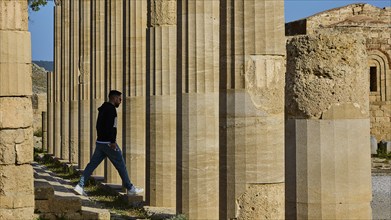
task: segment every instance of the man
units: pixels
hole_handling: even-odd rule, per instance
[[[99,112],[96,126],[97,132],[96,148],[90,161],[87,165],[83,173],[79,182],[74,189],[79,195],[87,195],[84,191],[84,185],[98,165],[107,157],[108,157],[117,170],[122,180],[123,185],[127,190],[127,195],[133,195],[141,193],[145,190],[135,187],[130,181],[122,154],[120,149],[116,142],[117,128],[117,115],[116,108],[118,108],[121,103],[122,99],[121,97],[122,93],[113,89],[109,93],[109,102],[104,102],[98,109]]]

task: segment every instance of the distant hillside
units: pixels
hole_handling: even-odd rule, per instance
[[[34,94],[39,93],[46,93],[47,91],[47,71],[41,67],[40,67],[34,63],[32,65],[32,80],[33,92]]]
[[[52,72],[53,70],[53,61],[31,61],[34,63],[43,68],[47,71],[48,71]]]

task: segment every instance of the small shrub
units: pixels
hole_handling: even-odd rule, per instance
[[[38,130],[34,131],[34,134],[33,135],[37,137],[42,137],[43,135],[43,134],[42,130]]]

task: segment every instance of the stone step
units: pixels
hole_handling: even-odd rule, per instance
[[[44,166],[33,162],[34,174],[35,200],[35,209],[39,218],[46,219],[69,219],[84,220],[91,219],[106,220],[110,219],[110,213],[107,209],[96,208],[92,202],[86,197],[77,195],[73,192],[73,185],[68,181],[58,177]]]

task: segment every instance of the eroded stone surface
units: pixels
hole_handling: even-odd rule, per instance
[[[177,1],[175,0],[153,0],[151,4],[151,9],[150,7],[151,13],[150,18],[150,22],[149,26],[155,27],[153,26],[172,25],[176,25],[177,21],[177,10],[176,12],[177,6]]]
[[[26,164],[24,165],[4,165],[0,166],[0,209],[4,208],[7,209],[19,208],[26,207],[26,208],[34,206],[33,181],[33,171],[31,165]]]
[[[277,183],[275,184],[250,184],[247,188],[246,192],[239,197],[236,202],[238,207],[236,216],[238,220],[245,219],[284,219],[284,195],[284,189],[285,183]]]
[[[33,111],[32,113],[31,99],[24,97],[0,97],[0,129],[24,128],[26,128],[32,125]]]
[[[367,117],[369,113],[368,90],[362,88],[368,88],[369,84],[367,77],[367,64],[366,66],[367,54],[364,39],[358,35],[340,34],[342,33],[323,33],[312,35],[292,37],[287,41],[287,63],[286,86],[286,114],[288,118],[303,118],[320,119],[324,113],[330,109],[333,105],[340,104],[351,104],[361,112],[360,118]]]

